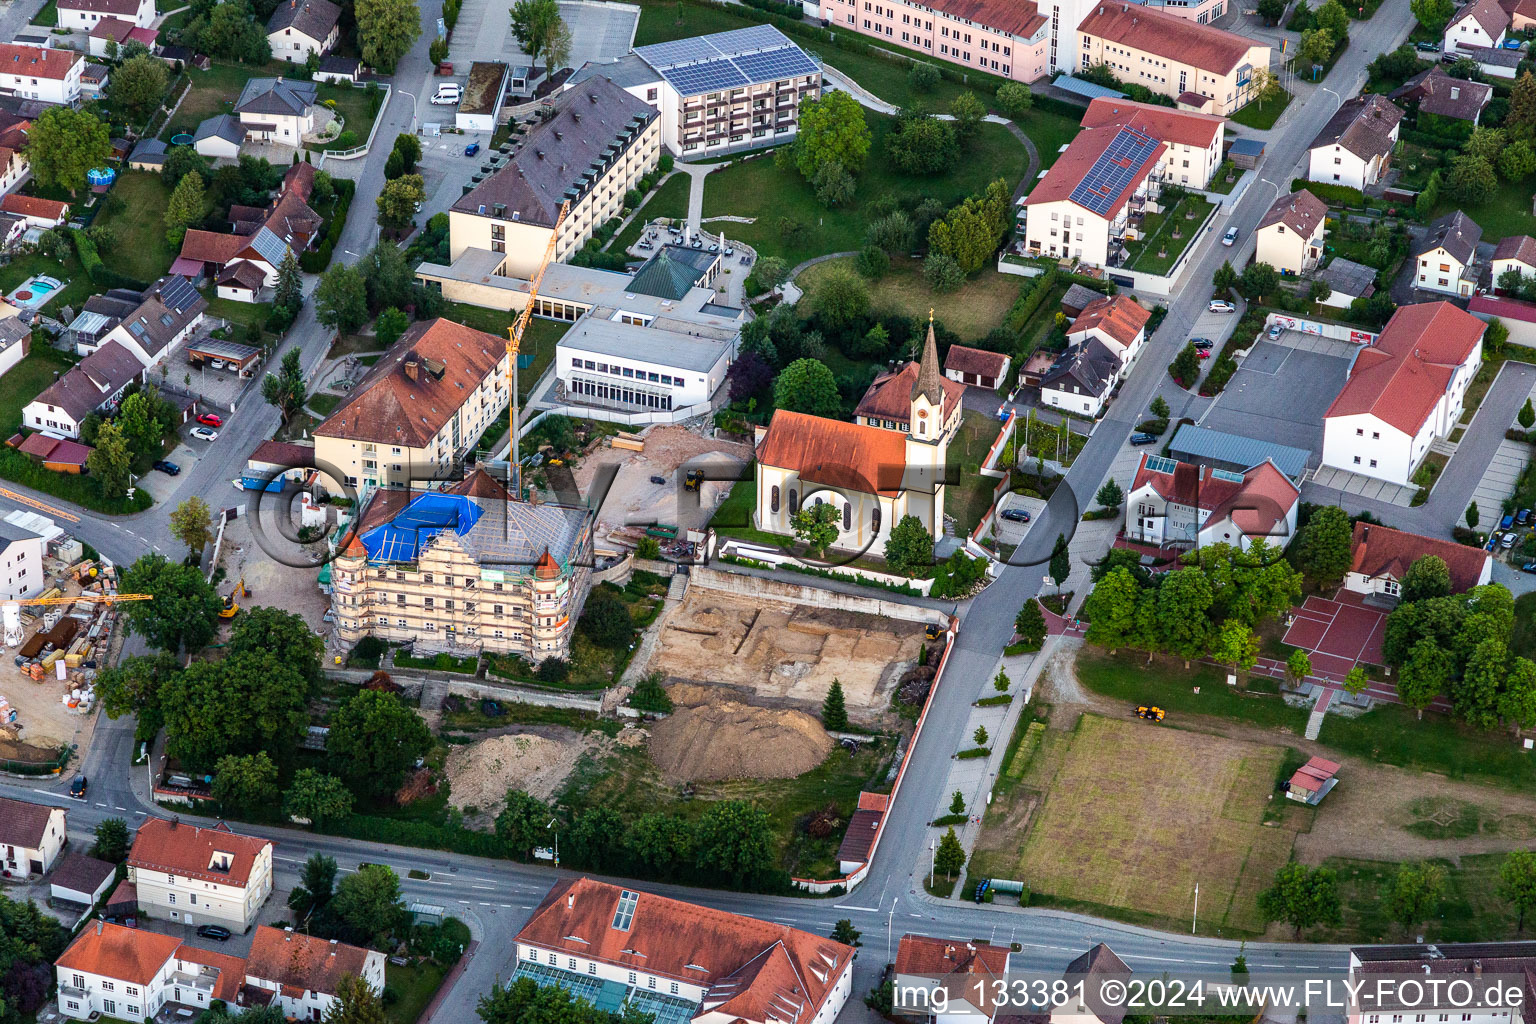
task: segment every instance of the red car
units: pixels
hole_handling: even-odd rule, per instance
[[[214,427],[222,427],[222,418],[214,413],[205,413],[197,416],[197,422],[204,425]]]
[[[1197,350],[1197,359],[1204,360],[1210,358],[1211,353],[1209,349]]]

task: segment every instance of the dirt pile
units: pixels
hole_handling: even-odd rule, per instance
[[[834,742],[814,717],[801,711],[757,708],[731,700],[682,708],[652,726],[649,750],[652,760],[671,781],[707,781],[741,779],[793,778],[817,767],[833,749]]]
[[[522,790],[539,799],[548,799],[558,790],[584,753],[598,745],[590,736],[563,729],[550,729],[540,733],[523,733],[495,736],[467,746],[453,746],[449,752],[445,768],[451,783],[449,803],[458,808],[473,807],[493,817],[503,806],[508,788]]]

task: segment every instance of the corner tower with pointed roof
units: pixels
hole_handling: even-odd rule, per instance
[[[961,396],[951,396],[938,359],[932,309],[921,357],[910,393],[910,416],[906,442],[906,471],[904,483],[910,492],[909,511],[931,525],[930,531],[936,539],[943,533],[943,509],[947,448],[961,417]]]

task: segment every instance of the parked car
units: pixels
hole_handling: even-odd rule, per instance
[[[1510,530],[1514,524],[1514,517],[1512,514],[1504,515],[1501,520],[1499,530]]]
[[[1003,510],[1000,514],[1002,518],[1012,522],[1025,523],[1030,522],[1030,515],[1022,509],[1011,508]]]
[[[1223,236],[1222,243],[1225,247],[1234,245],[1239,236],[1238,230],[1235,226],[1229,228]]]
[[[1206,350],[1213,348],[1213,343],[1210,339],[1202,337],[1195,337],[1190,339],[1190,343],[1198,350]]]
[[[212,359],[209,363],[210,368],[217,370],[222,370],[225,365],[223,360],[219,359]]]
[[[1521,508],[1516,515],[1516,522],[1521,526],[1525,526],[1531,520],[1532,510],[1529,508]]]
[[[208,442],[216,441],[219,433],[207,427],[199,426],[194,428],[189,432],[192,437]]]
[[[1432,41],[1421,41],[1416,44],[1416,49],[1421,52],[1431,53],[1440,51],[1440,45]]]
[[[1235,306],[1230,302],[1223,300],[1212,300],[1209,304],[1208,308],[1210,312],[1223,313],[1230,313],[1235,312]]]
[[[1272,340],[1278,340],[1284,332],[1284,328],[1280,324],[1276,323],[1269,328],[1268,337]]]
[[[216,428],[223,426],[222,418],[218,415],[213,413],[203,413],[197,417],[197,422],[204,425]]]
[[[465,146],[464,154],[471,157],[477,154],[481,147],[479,142],[472,142]]]
[[[1157,436],[1147,433],[1139,432],[1131,434],[1130,441],[1131,445],[1136,446],[1142,446],[1156,444],[1158,440]]]
[[[208,938],[214,939],[221,942],[229,940],[232,936],[230,929],[218,925],[208,924],[197,927],[197,935]]]
[[[157,460],[152,464],[152,468],[171,476],[179,475],[180,467],[175,463],[165,460]]]
[[[1515,545],[1517,538],[1517,534],[1512,531],[1504,534],[1500,544],[1501,548],[1507,551],[1512,549]]]
[[[84,775],[76,775],[72,781],[69,788],[69,795],[73,798],[82,800],[86,798],[88,787],[88,778]]]
[[[1199,349],[1196,354],[1198,359],[1203,360],[1210,358],[1212,352],[1208,349]]]
[[[462,96],[462,87],[455,83],[441,83],[437,88],[430,101],[432,104],[443,105],[455,105],[459,103]]]
[[[1521,571],[1528,573],[1536,574],[1536,561],[1524,563],[1521,567]]]

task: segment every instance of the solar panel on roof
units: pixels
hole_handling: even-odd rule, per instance
[[[735,58],[734,63],[751,83],[756,83],[798,77],[815,73],[819,69],[810,57],[797,48],[785,48],[758,53],[743,55]]]
[[[728,59],[721,59],[710,62],[669,68],[661,73],[683,96],[689,96],[738,88],[749,84],[747,77]]]
[[[1138,172],[1151,156],[1158,142],[1133,127],[1121,127],[1104,151],[1094,162],[1080,183],[1074,187],[1069,197],[1073,202],[1101,216],[1108,216],[1118,198],[1135,179]]]

